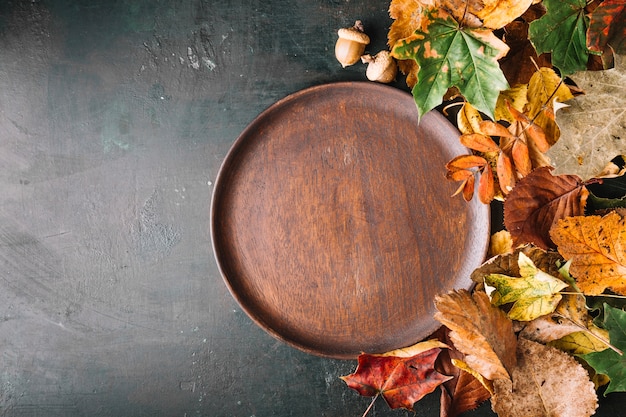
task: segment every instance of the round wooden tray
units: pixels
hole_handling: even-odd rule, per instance
[[[489,207],[451,196],[458,185],[445,180],[445,162],[468,151],[458,143],[459,132],[441,115],[431,111],[419,122],[413,98],[399,89],[372,83],[349,82],[317,86],[292,94],[264,111],[244,130],[227,155],[216,180],[211,210],[212,239],[218,266],[233,296],[254,321],[274,336],[309,353],[336,358],[352,358],[363,352],[383,352],[413,344],[435,331],[439,324],[433,319],[435,295],[471,286],[470,273],[484,260],[489,236]]]

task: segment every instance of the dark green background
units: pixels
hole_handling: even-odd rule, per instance
[[[26,1],[0,2],[0,293],[0,416],[334,416],[360,416],[370,401],[347,389],[337,377],[352,372],[356,362],[329,360],[307,355],[271,338],[250,321],[233,300],[222,281],[213,258],[209,230],[210,199],[219,165],[237,136],[258,113],[282,97],[309,86],[343,80],[365,80],[363,65],[342,69],[332,54],[337,30],[361,18],[371,39],[370,53],[384,48],[389,21],[387,1],[328,0],[208,1],[145,0],[141,1]],[[438,391],[416,405],[418,416],[438,416]],[[406,416],[406,411],[392,411],[379,399],[370,416]],[[613,395],[600,415],[618,415],[617,407],[624,396]],[[473,415],[490,415],[488,403]],[[402,79],[395,86],[407,89]]]

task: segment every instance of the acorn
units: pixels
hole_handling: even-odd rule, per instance
[[[361,58],[362,62],[368,64],[366,71],[366,76],[370,81],[374,81],[382,83],[389,83],[395,79],[397,74],[397,63],[387,50],[382,50],[374,56],[369,55],[363,55]]]
[[[347,66],[352,65],[358,62],[363,54],[366,46],[370,43],[369,37],[364,33],[364,29],[361,21],[357,20],[352,28],[342,28],[338,30],[338,39],[335,46],[335,56],[344,68]]]

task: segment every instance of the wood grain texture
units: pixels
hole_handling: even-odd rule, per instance
[[[458,142],[458,131],[443,117],[433,112],[419,122],[412,96],[396,89],[371,83],[338,83],[315,87],[293,94],[268,109],[246,128],[228,155],[216,183],[212,212],[213,239],[217,258],[229,288],[251,317],[270,333],[306,351],[333,357],[355,357],[361,352],[383,352],[415,343],[435,330],[433,297],[454,288],[471,287],[470,272],[483,261],[489,236],[489,206],[451,198],[455,186],[442,180],[446,161],[465,151]]]

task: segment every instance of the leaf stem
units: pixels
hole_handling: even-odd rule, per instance
[[[366,417],[366,416],[372,408],[375,402],[379,395],[379,393],[377,393],[373,398],[371,402],[363,414],[362,417]]]
[[[607,346],[612,350],[621,356],[625,353],[624,352],[610,343],[610,341],[608,341],[602,337],[594,333],[589,329],[583,325],[576,322],[570,318],[558,313],[554,313],[553,315],[568,321],[588,334]]]

